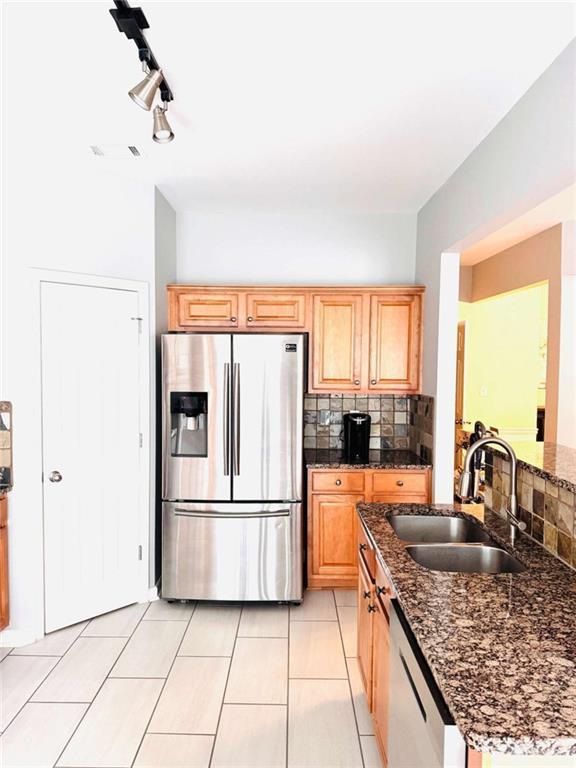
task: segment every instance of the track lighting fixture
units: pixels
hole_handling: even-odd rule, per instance
[[[158,143],[170,143],[174,138],[174,134],[166,117],[167,107],[166,103],[164,107],[156,106],[153,112],[153,140]]]
[[[149,111],[152,107],[157,90],[163,79],[161,70],[149,70],[146,65],[143,70],[147,72],[144,79],[129,91],[129,95],[134,102],[143,109]]]
[[[160,91],[160,98],[164,105],[155,107],[153,113],[154,126],[153,131],[153,139],[158,143],[167,143],[173,140],[174,134],[165,115],[168,103],[173,100],[173,95],[159,65],[150,48],[144,35],[143,30],[150,27],[141,8],[132,8],[126,0],[114,0],[116,8],[110,9],[110,13],[115,20],[118,30],[134,41],[138,48],[139,57],[146,75],[144,79],[129,91],[129,95],[136,104],[147,111],[152,109],[156,93]]]

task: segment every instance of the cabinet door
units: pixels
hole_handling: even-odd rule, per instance
[[[356,504],[364,500],[362,495],[342,494],[311,494],[311,500],[308,561],[310,586],[331,586],[356,585],[357,571],[357,523]]]
[[[246,293],[246,328],[305,328],[306,322],[306,293]]]
[[[8,626],[9,620],[9,606],[8,565],[8,543],[7,538],[8,530],[5,526],[0,528],[0,630]]]
[[[324,390],[340,392],[350,390],[359,390],[361,386],[362,295],[324,294],[313,296],[314,315],[313,322],[313,346],[311,380],[311,390]]]
[[[230,329],[237,328],[239,324],[239,293],[217,292],[207,291],[205,292],[171,292],[169,296],[170,306],[170,330],[185,330],[191,328],[225,328]]]
[[[373,585],[363,561],[359,557],[358,573],[357,630],[358,663],[366,694],[370,711],[372,711],[372,674],[373,652],[373,627],[374,605],[374,592]]]
[[[372,681],[372,709],[375,728],[375,733],[384,764],[386,763],[388,732],[389,672],[389,626],[388,617],[380,601],[376,599],[374,604],[376,609],[373,620],[373,658]]]
[[[421,345],[421,295],[394,295],[376,294],[371,296],[370,325],[370,350],[369,389],[376,391],[407,392],[418,392],[420,387]]]

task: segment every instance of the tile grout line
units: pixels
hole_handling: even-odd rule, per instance
[[[342,648],[344,656],[344,661],[347,675],[347,679],[350,696],[350,701],[352,708],[356,730],[362,766],[365,768],[365,764],[360,735],[359,730],[358,721],[354,704],[354,700],[347,661],[346,651],[344,643],[342,629],[340,619],[340,614],[338,613],[334,591],[333,589],[334,600],[338,619],[338,624],[340,635]]]
[[[92,706],[107,680],[109,680],[109,674],[119,657],[123,652],[128,642],[132,637],[142,620],[140,616],[131,633],[128,637],[123,636],[119,639],[125,639],[124,645],[117,658],[112,664],[108,673],[104,678],[102,682],[91,701],[66,742],[63,747],[53,765],[56,766],[62,757],[64,753]],[[80,635],[81,638],[84,635]]]
[[[223,690],[221,704],[215,731],[214,737],[207,768],[211,768],[219,729],[226,695],[227,688],[229,681],[230,673],[235,653],[237,640],[243,612],[246,604],[242,603],[241,609],[238,618],[233,646],[228,668],[225,685]]]
[[[130,765],[133,766],[136,760],[147,732],[165,688],[169,677],[176,660],[178,657],[178,653],[188,630],[189,626],[198,606],[198,602],[195,602],[192,612],[189,617],[185,628],[165,678],[164,679],[164,683],[161,687],[149,718],[144,729],[137,748],[135,751]],[[139,678],[131,678],[135,680]],[[142,618],[139,623],[144,619]]]

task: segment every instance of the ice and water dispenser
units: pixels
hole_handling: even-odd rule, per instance
[[[171,433],[171,456],[188,456],[207,457],[207,434],[208,392],[170,392]]]

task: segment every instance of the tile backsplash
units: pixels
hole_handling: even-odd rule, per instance
[[[539,476],[537,469],[519,468],[517,478],[518,514],[521,520],[527,524],[526,533],[551,553],[568,565],[576,569],[576,496],[573,492]],[[486,507],[505,517],[510,487],[510,463],[495,453],[486,451],[484,503]]]
[[[433,397],[425,395],[413,395],[408,398],[409,406],[409,446],[410,450],[424,460],[432,464],[433,460],[434,413],[434,401]]]
[[[356,395],[348,393],[336,394],[305,395],[304,414],[304,447],[341,449],[343,445],[342,431],[343,427],[342,414],[353,410],[368,413],[371,419],[370,449],[408,449],[412,447],[420,455],[420,445],[430,452],[425,458],[431,459],[431,433],[429,441],[423,428],[431,428],[432,420],[431,416],[432,398],[424,398],[428,403],[424,405],[420,396],[382,395]]]

